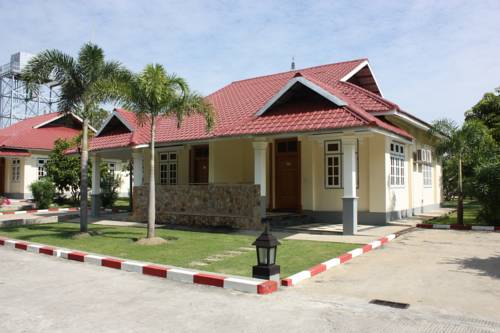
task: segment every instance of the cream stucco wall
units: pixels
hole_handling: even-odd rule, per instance
[[[30,187],[32,183],[38,180],[38,160],[43,159],[48,160],[49,154],[44,151],[31,151],[32,156],[20,157],[13,157],[5,158],[5,193],[15,198],[32,198]],[[113,162],[117,164],[117,171],[122,177],[122,182],[119,191],[120,195],[124,195],[128,196],[129,188],[129,184],[127,172],[122,171],[125,162],[117,160],[103,160],[102,163]],[[12,177],[13,166],[12,162],[15,158],[20,160],[20,173],[18,181],[13,181]]]
[[[441,202],[441,168],[437,159],[433,156],[432,186],[424,187],[421,171],[414,171],[413,152],[423,147],[429,147],[432,143],[424,133],[412,128],[416,140],[411,142],[377,133],[366,133],[358,137],[359,183],[357,190],[359,212],[380,213],[378,214],[409,211],[415,207],[435,205]],[[319,139],[315,136],[304,135],[298,137],[301,148],[300,156],[302,209],[307,211],[342,212],[343,188],[326,188],[325,183],[325,164],[324,141],[341,140],[341,136],[323,136]],[[254,182],[254,152],[251,139],[230,139],[216,140],[209,143],[209,182],[216,184],[246,184]],[[401,186],[390,185],[390,145],[393,141],[405,146],[405,184]],[[174,147],[158,148],[156,158],[156,178],[159,183],[159,155],[162,151],[175,150],[178,154],[178,184],[189,184],[189,158],[190,144]],[[274,139],[268,138],[269,145],[266,156],[268,197],[275,198],[274,191],[275,169],[274,152],[269,150],[274,148]],[[144,183],[149,183],[149,151],[144,149]],[[272,158],[271,168],[269,158]]]
[[[211,143],[209,148],[210,162],[209,169],[212,176],[209,182],[219,184],[237,183],[241,184],[254,182],[254,153],[251,139],[236,139],[234,140],[225,140],[215,141]]]
[[[412,126],[395,117],[390,117],[390,120],[398,126],[404,129],[414,136],[415,140],[407,148],[408,169],[410,185],[408,196],[408,209],[415,209],[423,207],[436,206],[442,202],[442,171],[441,164],[432,147],[435,143],[436,139],[423,129]],[[432,186],[423,186],[423,173],[421,165],[414,163],[413,159],[413,155],[417,150],[423,148],[432,150]]]

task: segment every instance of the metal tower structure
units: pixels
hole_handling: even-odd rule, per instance
[[[26,84],[21,78],[21,72],[33,55],[23,52],[19,52],[12,55],[10,62],[0,67],[0,129],[9,126],[20,120],[56,111],[56,106],[58,95],[57,83],[53,82],[48,82],[40,85],[38,94],[34,95],[28,94]]]

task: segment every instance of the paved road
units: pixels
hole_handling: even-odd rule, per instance
[[[293,288],[263,297],[207,287],[189,285],[47,257],[0,247],[0,332],[157,332],[202,331],[213,332],[301,332],[305,331],[328,332],[336,331],[435,332],[500,332],[499,304],[500,280],[500,234],[423,230],[403,236],[387,245],[384,249],[375,251]],[[402,310],[369,304],[369,300],[374,297],[411,302],[410,309]],[[457,245],[456,241],[465,241],[464,245]],[[433,258],[433,264],[429,264],[428,258]],[[432,281],[446,280],[441,284]],[[467,301],[457,302],[461,298]]]

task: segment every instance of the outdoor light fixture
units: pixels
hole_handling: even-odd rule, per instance
[[[266,223],[265,229],[263,233],[258,237],[252,245],[256,246],[257,256],[258,265],[254,266],[253,265],[252,274],[254,278],[279,281],[280,271],[280,266],[276,264],[277,246],[281,244],[279,242],[269,231],[269,223]]]

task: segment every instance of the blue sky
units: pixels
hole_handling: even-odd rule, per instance
[[[158,1],[22,1],[0,0],[0,20],[2,24],[0,63],[8,63],[10,54],[20,51],[35,53],[47,48],[57,48],[74,55],[85,41],[91,40],[103,47],[110,59],[118,60],[133,70],[139,71],[148,62],[162,63],[168,70],[186,78],[195,90],[207,94],[235,80],[288,70],[293,55],[299,68],[364,57],[369,59],[385,97],[397,103],[406,110],[428,121],[443,117],[461,120],[464,112],[478,101],[484,93],[500,86],[500,1],[333,1]]]

